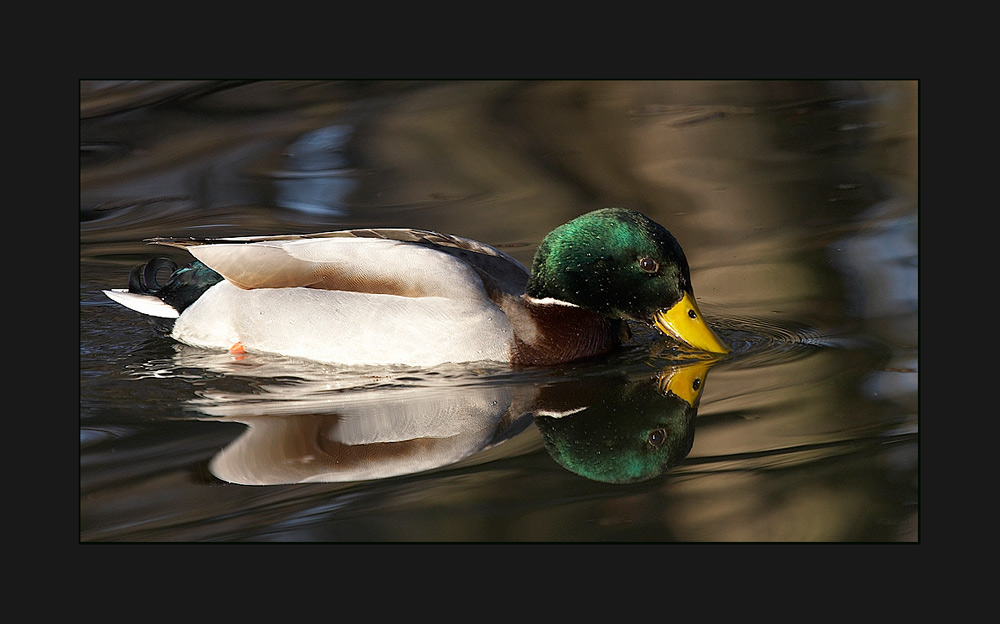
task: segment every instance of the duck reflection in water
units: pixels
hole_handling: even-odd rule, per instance
[[[299,379],[295,383],[255,384],[258,391],[255,395],[204,392],[194,408],[219,420],[244,423],[248,429],[210,460],[209,469],[220,480],[243,485],[264,485],[375,480],[427,471],[457,464],[485,461],[479,453],[513,439],[535,422],[546,450],[559,465],[590,480],[618,483],[642,481],[660,475],[685,458],[692,446],[696,411],[708,371],[717,359],[667,367],[655,375],[634,372],[550,381],[534,379],[516,383],[472,383],[463,385],[366,388],[347,392],[323,390],[316,383]],[[535,445],[525,449],[508,447],[513,453],[535,450]]]
[[[708,371],[713,362],[700,362],[662,370],[653,380],[640,380],[614,384],[604,389],[585,407],[567,411],[543,410],[536,413],[535,422],[543,437],[545,448],[555,461],[570,471],[592,480],[611,483],[631,483],[649,480],[667,471],[686,457],[693,446],[696,413]],[[571,390],[577,392],[590,388],[590,384],[581,384]]]
[[[260,405],[261,412],[253,415],[245,411],[253,405],[237,404],[227,418],[248,425],[247,431],[209,461],[209,471],[224,481],[247,485],[265,485],[316,482],[340,482],[382,479],[425,471],[453,464],[482,450],[506,441],[529,426],[531,420],[512,416],[523,412],[513,408],[516,398],[513,389],[504,386],[475,385],[462,388],[418,387],[380,389],[349,393],[326,401],[327,405],[289,401],[276,411],[276,405]],[[219,414],[219,410],[206,407],[202,411]]]

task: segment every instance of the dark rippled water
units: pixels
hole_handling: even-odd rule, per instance
[[[917,275],[917,91],[915,82],[801,82],[87,82],[81,84],[80,355],[80,541],[242,541],[913,542],[919,537]],[[629,346],[609,356],[553,368],[514,370],[497,365],[349,369],[287,358],[210,352],[172,343],[100,291],[126,285],[130,267],[160,253],[185,262],[183,251],[147,246],[145,237],[295,233],[355,227],[417,227],[453,233],[498,245],[527,265],[544,234],[582,212],[607,205],[632,206],[668,227],[685,248],[701,308],[735,351],[721,360],[685,359],[654,331],[638,326]]]

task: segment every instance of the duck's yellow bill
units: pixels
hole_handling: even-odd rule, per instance
[[[654,325],[663,332],[695,349],[711,353],[727,353],[731,350],[711,329],[704,320],[694,298],[689,294],[685,294],[681,301],[668,309],[658,311],[654,316]]]

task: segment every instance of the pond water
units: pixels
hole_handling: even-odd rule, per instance
[[[789,542],[913,542],[919,540],[917,86],[916,82],[631,82],[110,82],[81,82],[80,167],[80,541],[85,542]],[[496,245],[527,265],[544,234],[581,213],[605,206],[628,206],[665,225],[685,248],[701,310],[734,351],[715,360],[688,360],[654,330],[635,325],[633,341],[612,354],[557,367],[514,369],[495,364],[353,369],[274,356],[209,352],[175,343],[100,291],[127,286],[130,268],[159,254],[186,263],[183,250],[150,246],[142,240],[158,236],[203,237],[317,232],[355,227],[415,227],[460,235]],[[648,451],[654,431],[664,443]]]

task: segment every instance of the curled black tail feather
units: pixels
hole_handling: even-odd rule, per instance
[[[162,257],[158,257],[142,265],[138,265],[131,270],[129,277],[129,292],[143,294],[158,294],[163,288],[159,283],[156,276],[159,271],[167,268],[171,279],[177,270],[177,265],[172,261],[167,258]]]
[[[180,313],[194,302],[210,287],[223,280],[221,275],[197,260],[181,268],[168,258],[158,257],[132,269],[129,276],[129,291],[133,293],[154,295],[174,308]],[[169,271],[169,275],[162,285],[156,276],[165,270]]]

